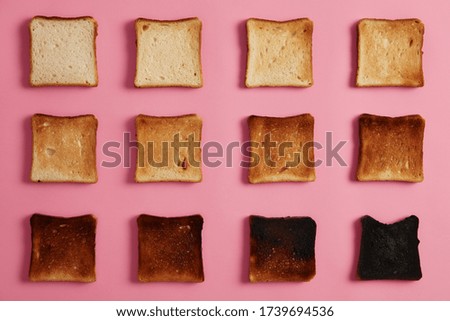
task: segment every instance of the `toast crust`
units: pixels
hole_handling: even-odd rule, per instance
[[[423,144],[425,121],[420,115],[411,115],[399,117],[389,117],[364,114],[359,117],[359,134],[360,138],[359,159],[357,173],[357,179],[360,181],[393,181],[420,182],[424,180],[423,169]]]
[[[356,87],[374,87],[387,86],[410,87],[420,87],[424,86],[424,80],[422,62],[422,49],[423,45],[424,25],[419,19],[400,19],[396,20],[376,19],[363,19],[358,22],[357,32],[358,34],[358,66],[356,80]]]
[[[245,85],[249,88],[260,87],[309,87],[313,85],[312,57],[312,42],[313,22],[307,18],[303,18],[285,21],[276,21],[263,19],[251,18],[247,20],[247,61]]]
[[[59,86],[68,86],[91,87],[98,87],[98,70],[97,66],[96,43],[96,38],[98,34],[98,24],[96,20],[91,16],[70,17],[48,16],[50,17],[42,16],[37,15],[33,17],[30,21],[29,26],[29,31],[30,61],[30,71],[29,82],[32,87]],[[35,72],[34,68],[33,57],[33,33],[32,26],[35,20],[58,21],[77,21],[81,20],[88,21],[93,24],[93,32],[92,53],[94,77],[94,82],[86,81],[81,81],[65,83],[57,83],[53,81],[42,81],[34,80],[33,76]]]
[[[62,182],[77,183],[95,183],[98,181],[96,164],[96,137],[98,122],[94,115],[86,115],[66,117],[55,116],[40,114],[35,114],[31,120],[33,139],[32,164],[30,178],[32,182],[41,182],[58,183]]]
[[[315,180],[314,154],[314,119],[309,113],[300,115],[282,118],[278,117],[251,116],[247,119],[250,133],[250,141],[253,146],[250,147],[250,154],[253,158],[254,163],[250,164],[248,172],[248,179],[250,183],[291,182],[309,182]],[[272,147],[268,147],[267,142],[270,138],[271,143]]]
[[[148,116],[140,114],[136,118],[136,130],[138,146],[138,152],[136,164],[135,181],[139,183],[148,182],[201,182],[202,178],[201,161],[201,149],[200,144],[201,140],[202,122],[201,118],[195,114],[191,114],[179,116],[167,117]],[[178,150],[175,146],[176,142],[180,142]]]
[[[201,88],[203,85],[203,78],[201,60],[201,40],[202,22],[196,17],[192,17],[176,20],[160,20],[141,18],[135,19],[136,47],[136,64],[134,84],[136,88],[167,87],[180,87]],[[154,29],[156,29],[152,39],[147,39],[144,34]],[[146,41],[152,41],[151,47],[152,51],[145,52]],[[163,48],[171,40],[174,48]],[[158,41],[158,37],[164,37],[164,42]],[[188,58],[182,55],[187,52],[189,53]],[[171,28],[168,30],[163,30],[163,26]],[[173,58],[174,50],[178,53]],[[165,39],[170,36],[176,39]],[[159,62],[159,58],[165,60]],[[155,71],[154,75],[151,73]]]
[[[250,282],[300,282],[309,281],[316,275],[315,258],[315,249],[316,223],[311,217],[296,217],[268,218],[260,216],[250,216],[250,269],[249,276]]]
[[[203,218],[199,215],[167,218],[143,214],[137,218],[138,228],[139,250],[138,281],[142,282],[204,282],[204,277],[202,255],[202,242],[201,234],[203,226]]]
[[[95,252],[96,218],[92,215],[86,215],[66,218],[39,214],[33,214],[30,220],[32,231],[32,249],[29,276],[29,281],[59,281],[82,282],[94,282],[96,279],[95,266]]]

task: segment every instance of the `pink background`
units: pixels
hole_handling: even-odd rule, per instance
[[[450,149],[448,145],[450,85],[450,3],[446,0],[413,1],[409,0],[284,1],[238,0],[216,1],[205,0],[67,1],[24,1],[2,0],[0,13],[1,39],[0,63],[1,145],[0,286],[0,299],[9,300],[352,300],[450,300],[450,268],[450,198],[448,193]],[[233,167],[203,168],[204,180],[199,184],[162,183],[156,184],[137,184],[133,182],[134,167],[101,168],[100,163],[111,159],[101,154],[101,146],[108,141],[121,141],[124,132],[134,133],[134,119],[137,114],[160,115],[199,114],[203,119],[203,142],[216,141],[224,143],[247,140],[246,118],[251,115],[286,116],[310,112],[315,118],[315,139],[325,144],[325,133],[331,130],[335,141],[348,140],[341,154],[349,166],[317,167],[317,182],[252,185],[247,183],[245,170],[238,166],[242,158],[238,150],[234,151]],[[27,81],[29,70],[28,22],[33,15],[79,16],[92,15],[98,22],[97,54],[100,84],[97,88],[30,88]],[[425,24],[424,60],[425,88],[353,88],[356,58],[356,21],[364,17],[389,18],[420,18]],[[197,16],[203,21],[202,41],[203,89],[164,88],[158,89],[133,89],[135,54],[134,18],[142,17],[160,19],[176,19]],[[243,88],[246,60],[245,20],[251,17],[279,20],[308,17],[314,22],[313,42],[314,86],[307,89],[277,88],[249,89]],[[28,180],[31,161],[30,117],[35,113],[63,115],[95,114],[99,121],[98,148],[99,183],[91,185],[61,184],[33,184]],[[426,119],[424,150],[425,182],[417,184],[397,183],[360,183],[353,180],[357,157],[357,117],[362,113],[397,116],[418,113]],[[29,283],[27,277],[31,247],[29,217],[36,212],[53,215],[70,216],[92,213],[98,217],[97,244],[97,282],[90,284],[56,283]],[[137,252],[136,217],[142,213],[166,216],[175,216],[199,213],[204,216],[203,247],[206,282],[199,284],[142,284],[137,282]],[[309,283],[250,284],[247,280],[248,262],[248,216],[252,214],[271,216],[311,216],[318,224],[316,248],[317,276]],[[354,279],[360,231],[357,222],[365,213],[389,224],[413,213],[420,218],[419,235],[423,277],[419,282],[377,281],[362,282]],[[324,150],[316,152],[316,158],[325,158]]]

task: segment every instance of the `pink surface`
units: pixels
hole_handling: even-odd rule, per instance
[[[450,199],[447,186],[450,180],[448,136],[450,112],[450,43],[448,39],[450,2],[446,0],[422,1],[385,0],[369,1],[352,0],[340,1],[260,1],[159,0],[119,1],[21,1],[3,0],[0,12],[2,49],[0,53],[1,156],[0,275],[0,300],[347,300],[449,300],[450,268]],[[317,179],[314,183],[249,185],[246,180],[246,171],[238,166],[242,158],[238,150],[233,151],[233,167],[203,168],[204,180],[199,184],[137,184],[133,182],[134,167],[102,168],[100,162],[111,160],[100,152],[106,141],[121,141],[124,132],[134,133],[134,117],[140,113],[152,115],[176,115],[197,112],[203,119],[203,142],[216,141],[224,143],[247,140],[246,118],[250,115],[286,116],[310,112],[315,118],[315,139],[325,144],[325,133],[331,130],[335,141],[348,140],[341,154],[349,166],[322,166],[316,169]],[[90,14],[98,20],[97,53],[100,83],[97,88],[30,88],[28,84],[28,20],[35,15],[81,16]],[[425,87],[416,89],[406,88],[359,89],[352,86],[355,71],[356,51],[355,22],[364,17],[389,18],[419,17],[425,24],[424,64]],[[197,16],[203,21],[202,42],[204,87],[200,89],[134,89],[133,85],[135,52],[133,23],[135,18],[174,19]],[[314,86],[307,89],[278,88],[248,89],[243,87],[246,57],[245,19],[255,17],[279,20],[308,17],[314,22],[313,42]],[[31,162],[31,142],[30,117],[35,113],[62,115],[95,114],[99,121],[98,147],[99,183],[92,185],[60,184],[33,184],[28,179]],[[395,116],[418,113],[426,119],[424,150],[425,182],[417,184],[397,183],[360,183],[353,180],[357,157],[357,136],[356,119],[361,112]],[[34,212],[65,216],[93,213],[98,217],[97,244],[97,282],[90,284],[52,283],[29,283],[27,277],[31,244],[29,218]],[[251,284],[247,282],[248,260],[248,240],[247,217],[252,214],[269,216],[310,215],[318,224],[316,248],[317,275],[311,282],[300,284]],[[142,213],[166,216],[175,216],[199,213],[204,216],[203,247],[206,282],[199,284],[141,284],[137,282],[137,252],[136,217]],[[414,213],[420,218],[419,235],[423,278],[417,282],[381,281],[364,282],[355,280],[359,230],[357,222],[365,213],[385,222],[392,222]],[[316,153],[317,159],[326,156],[323,150]]]

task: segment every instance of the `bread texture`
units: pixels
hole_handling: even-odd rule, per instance
[[[422,22],[418,19],[387,20],[377,19],[361,19],[358,24],[358,65],[356,85],[360,87],[385,86],[423,87],[424,83],[424,79],[422,65],[422,53],[424,26]]]
[[[246,78],[245,83],[247,87],[257,87],[266,86],[273,87],[278,86],[309,87],[313,85],[312,57],[312,42],[313,22],[306,18],[298,19],[287,21],[274,21],[252,18],[247,20],[247,32],[248,48]]]
[[[420,182],[424,180],[423,167],[423,144],[425,121],[420,115],[412,115],[400,117],[389,117],[364,114],[359,117],[359,134],[360,138],[359,157],[359,161],[357,171],[357,179],[360,181],[393,181]]]
[[[142,214],[137,219],[138,226],[139,252],[138,279],[142,282],[204,282],[204,277],[202,255],[202,242],[201,234],[203,226],[203,218],[199,215],[167,218]]]
[[[268,218],[260,216],[250,216],[250,269],[249,276],[250,282],[299,282],[311,280],[316,275],[315,252],[316,222],[309,217],[298,217]]]
[[[31,181],[36,182],[61,182],[84,183],[96,183],[98,179],[97,175],[96,160],[96,137],[98,122],[94,115],[84,115],[72,117],[62,117],[40,114],[36,114],[31,118],[32,126],[33,143],[31,177]]]
[[[135,21],[135,26],[137,41],[137,57],[136,62],[135,87],[192,87],[197,88],[203,85],[201,58],[201,34],[202,22],[197,18],[190,18],[179,20],[167,21],[163,21],[140,18]]]
[[[314,153],[314,119],[309,113],[300,115],[282,118],[275,117],[253,116],[249,117],[248,122],[251,146],[249,156],[251,160],[249,164],[248,178],[250,183],[289,182],[306,182],[315,180]]]
[[[360,252],[357,273],[360,280],[381,280],[385,279],[400,280],[417,280],[421,279],[422,275],[418,248],[419,242],[417,234],[418,232],[419,219],[413,215],[402,220],[392,224],[385,224],[381,223],[369,216],[365,216],[361,218],[362,230]]]
[[[32,250],[29,277],[29,281],[60,281],[83,282],[94,282],[96,279],[95,264],[95,256],[96,218],[92,215],[86,215],[68,218],[51,216],[39,214],[33,214],[30,220],[32,231]]]
[[[201,161],[201,139],[202,121],[200,117],[193,114],[180,116],[170,117],[159,117],[143,115],[136,116],[136,127],[138,150],[135,178],[136,182],[162,182],[166,181],[181,182],[199,182],[202,180]]]
[[[98,77],[96,57],[96,47],[97,23],[95,19],[91,17],[86,17],[68,18],[35,16],[31,21],[29,25],[31,44],[31,57],[30,82],[31,86],[88,86],[93,87],[98,85]]]

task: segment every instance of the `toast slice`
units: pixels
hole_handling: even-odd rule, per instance
[[[393,181],[420,182],[424,180],[423,169],[423,144],[425,121],[420,115],[412,115],[400,117],[388,117],[364,114],[359,117],[359,134],[360,138],[359,159],[357,171],[357,179],[360,181]]]
[[[136,127],[138,150],[136,169],[135,176],[135,181],[140,183],[145,182],[199,182],[202,180],[201,161],[201,139],[202,121],[200,117],[193,114],[180,116],[170,117],[159,117],[143,115],[136,116]]]
[[[203,86],[201,59],[201,34],[202,22],[197,18],[192,18],[170,21],[162,21],[140,18],[135,21],[135,26],[137,41],[137,57],[136,62],[135,87],[191,87],[198,88]]]
[[[360,87],[381,86],[391,86],[422,87],[424,84],[424,79],[422,65],[422,53],[424,26],[422,22],[418,19],[389,20],[375,19],[361,19],[358,24],[358,64],[356,85]]]
[[[39,214],[33,214],[30,220],[32,231],[32,250],[29,277],[29,281],[60,281],[83,282],[94,282],[96,279],[95,264],[95,256],[96,218],[92,215],[86,215],[67,218],[51,216]]]
[[[268,86],[273,87],[278,86],[309,87],[313,85],[312,59],[312,42],[313,22],[306,18],[298,19],[287,21],[274,21],[252,18],[247,21],[247,30],[248,48],[246,78],[245,83],[247,87],[255,87]]]
[[[295,116],[282,118],[274,117],[250,116],[248,122],[251,146],[250,149],[250,156],[252,160],[249,165],[248,178],[250,183],[289,182],[306,182],[315,180],[314,153],[314,119],[309,113]]]
[[[419,242],[417,234],[418,232],[419,219],[414,215],[392,224],[384,224],[369,216],[365,216],[361,218],[362,230],[360,252],[357,273],[360,280],[383,280],[387,279],[396,280],[417,280],[421,279],[422,275],[418,248]]]
[[[29,26],[31,42],[31,57],[30,82],[31,86],[88,86],[93,87],[98,85],[98,77],[96,57],[96,47],[97,23],[94,18],[89,17],[66,18],[37,16],[31,19]]]
[[[31,181],[36,182],[62,182],[85,183],[96,183],[98,179],[97,175],[96,160],[96,135],[98,122],[94,115],[86,115],[71,117],[62,117],[40,114],[35,114],[32,118],[32,127],[33,143],[31,177]]]
[[[204,277],[202,255],[202,245],[201,234],[203,226],[203,218],[199,215],[167,218],[142,214],[137,218],[138,228],[139,250],[138,279],[142,282],[204,282]]]
[[[316,275],[315,254],[316,222],[309,217],[298,217],[268,218],[260,216],[250,216],[250,269],[249,276],[250,282],[296,282],[309,281]]]

